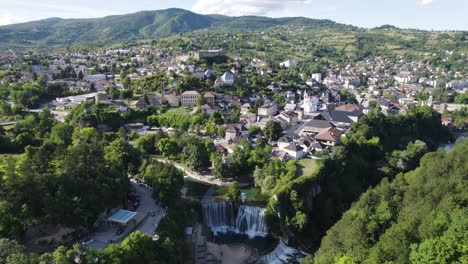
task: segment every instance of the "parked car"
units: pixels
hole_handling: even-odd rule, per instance
[[[154,210],[152,210],[149,212],[150,216],[154,216],[152,217],[156,216],[156,214]]]
[[[88,239],[90,240],[83,241],[81,244],[84,246],[88,245],[94,242],[94,240],[92,239]]]

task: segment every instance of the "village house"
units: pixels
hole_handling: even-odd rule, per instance
[[[195,72],[195,77],[199,79],[204,79],[205,77],[205,71],[201,68],[200,67],[196,69]]]
[[[189,91],[185,91],[181,96],[181,105],[184,106],[189,106],[191,107],[196,106],[197,98],[197,97],[201,95],[196,91],[193,90]]]
[[[335,127],[330,121],[317,119],[313,119],[313,120],[308,121],[305,123],[301,132],[301,134],[317,134],[326,129]]]
[[[213,93],[209,92],[208,92],[204,94],[204,97],[206,101],[209,105],[213,105],[215,102],[215,95]]]
[[[227,124],[226,127],[225,136],[225,140],[228,142],[232,141],[230,142],[236,141],[240,138],[248,135],[248,130],[244,125],[240,124]]]
[[[171,93],[166,95],[165,97],[165,101],[172,107],[179,107],[180,103],[180,99],[178,93],[176,91],[172,91]]]
[[[292,126],[297,125],[299,119],[298,118],[299,114],[293,111],[284,111],[274,118],[280,122],[283,128],[291,127]]]
[[[288,155],[289,158],[296,160],[301,159],[304,155],[304,151],[302,147],[293,142],[287,146],[283,148],[283,152],[284,150]]]
[[[227,71],[221,76],[222,81],[224,85],[233,85],[234,83],[234,76],[231,72]]]
[[[289,68],[298,66],[297,65],[297,63],[293,60],[287,60],[285,61],[280,63],[279,66],[282,67]]]
[[[322,131],[315,136],[315,140],[327,146],[333,146],[337,145],[340,141],[341,135],[344,133],[340,130],[335,128],[329,128]]]
[[[272,83],[268,85],[268,90],[269,88],[272,92],[276,93],[280,91],[281,89],[280,85],[279,85],[275,82],[270,82]]]
[[[277,142],[278,148],[282,149],[286,147],[292,143],[294,141],[288,136],[283,136],[279,138]]]
[[[141,97],[137,102],[135,105],[136,109],[141,110],[143,110],[149,107],[149,103],[146,101],[144,97]]]
[[[258,116],[265,117],[270,117],[276,115],[278,108],[275,102],[270,102],[266,103],[262,106],[258,108]]]
[[[251,105],[248,103],[243,103],[245,104],[241,105],[240,113],[244,115],[250,113]]]

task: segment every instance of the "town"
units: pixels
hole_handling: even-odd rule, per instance
[[[175,128],[181,128],[195,134],[214,138],[216,150],[223,154],[223,161],[227,162],[236,145],[244,140],[255,146],[258,133],[269,124],[275,126],[268,142],[273,148],[271,154],[281,160],[298,159],[307,157],[318,158],[322,152],[329,153],[357,120],[374,108],[380,108],[383,113],[390,115],[400,114],[417,105],[427,105],[441,113],[449,113],[461,109],[467,100],[468,80],[465,71],[454,72],[432,66],[430,62],[412,61],[399,56],[394,60],[384,57],[375,57],[353,64],[339,65],[331,64],[310,75],[303,74],[294,60],[287,60],[276,65],[269,65],[260,58],[231,58],[226,56],[223,50],[212,50],[175,53],[145,45],[119,49],[104,50],[100,52],[43,54],[39,55],[21,54],[3,54],[0,60],[5,70],[1,80],[2,85],[22,84],[40,79],[45,86],[41,92],[55,99],[44,105],[50,109],[61,122],[72,108],[84,101],[91,101],[120,113],[143,111],[149,115],[146,121],[123,124],[129,133],[134,132],[143,135],[156,132],[158,128],[168,131]],[[171,121],[165,126],[152,126],[150,114],[182,115],[204,114],[203,120],[196,123],[186,123],[179,127],[172,127]],[[9,102],[12,106],[2,105],[3,114],[18,112],[20,107],[27,109],[39,106],[38,101],[24,104]],[[443,124],[453,128],[464,128],[464,120],[457,123],[449,115],[443,118]],[[451,55],[451,51],[444,51],[439,54],[425,54],[447,60]],[[102,129],[110,129],[104,123]]]
[[[464,224],[463,211],[466,201],[465,177],[468,118],[468,77],[466,69],[466,32],[449,32],[406,30],[388,26],[370,29],[362,29],[325,20],[294,22],[255,30],[182,31],[167,37],[145,39],[131,38],[99,45],[78,42],[46,48],[29,48],[29,41],[14,43],[28,48],[5,48],[0,39],[0,209],[4,216],[0,222],[0,248],[10,248],[5,259],[21,256],[30,261],[9,263],[360,263],[374,257],[372,263],[427,263],[415,261],[427,251],[427,241],[442,237],[443,244],[457,252],[448,257],[461,255],[462,241],[455,230]],[[195,15],[205,19],[213,18],[179,9],[154,11]],[[400,232],[386,239],[386,232],[401,222]]]

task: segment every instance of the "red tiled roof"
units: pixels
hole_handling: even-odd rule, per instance
[[[209,92],[208,92],[203,96],[206,98],[211,97],[209,98],[214,98],[215,96],[213,93]]]
[[[328,141],[336,141],[340,138],[343,133],[342,131],[332,127],[329,128],[324,130],[319,133],[315,136],[315,139],[319,140]]]
[[[181,94],[184,95],[198,95],[200,94],[196,91],[192,90],[190,91],[186,91],[183,93]]]

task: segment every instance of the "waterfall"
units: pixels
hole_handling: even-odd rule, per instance
[[[235,224],[235,230],[240,233],[246,234],[250,237],[258,236],[259,235],[264,236],[267,234],[267,230],[264,215],[264,209],[262,208],[243,205],[238,206],[238,212]]]
[[[217,203],[206,203],[202,205],[203,219],[205,225],[211,228],[213,232],[217,233],[218,232],[225,232],[231,227],[234,222],[234,209],[231,203],[223,202]]]
[[[202,205],[203,217],[204,224],[208,227],[215,233],[220,233],[233,232],[247,235],[251,238],[257,236],[267,236],[267,229],[264,216],[264,209],[258,207],[243,205],[238,206],[237,215],[234,219],[234,209],[231,203],[223,202],[217,203],[206,203]]]
[[[289,247],[282,241],[280,241],[277,247],[273,251],[268,254],[261,257],[259,261],[257,262],[260,264],[273,264],[292,263],[296,263],[301,262],[299,261],[307,255],[307,254],[299,250]]]

